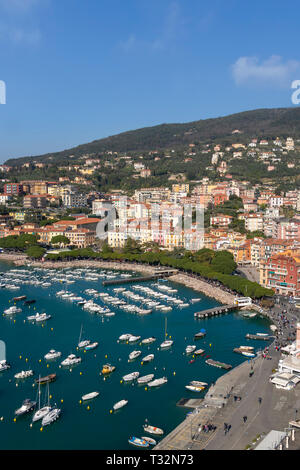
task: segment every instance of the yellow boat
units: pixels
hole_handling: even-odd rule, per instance
[[[109,364],[105,364],[107,365],[103,365],[102,374],[108,374],[112,372],[116,369],[116,367]]]

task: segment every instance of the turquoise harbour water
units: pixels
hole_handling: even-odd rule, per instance
[[[191,357],[184,354],[187,344],[195,344],[214,359],[236,366],[245,360],[243,356],[233,353],[233,348],[245,344],[253,346],[257,349],[266,346],[265,341],[250,341],[245,339],[245,333],[269,332],[269,322],[263,318],[246,319],[236,313],[205,320],[194,320],[194,312],[217,306],[217,302],[184,286],[167,281],[163,283],[179,290],[171,295],[188,301],[192,298],[200,297],[202,301],[181,309],[176,307],[169,313],[157,311],[145,316],[139,316],[109,305],[110,310],[116,313],[115,317],[106,318],[87,312],[79,306],[55,296],[56,291],[64,289],[87,298],[92,298],[81,293],[86,289],[93,288],[100,292],[106,291],[120,298],[125,298],[113,292],[113,287],[103,287],[101,279],[96,282],[79,280],[69,286],[57,282],[46,288],[24,285],[19,291],[0,290],[0,339],[5,341],[7,349],[7,360],[12,367],[0,375],[0,423],[0,449],[135,449],[127,443],[131,435],[139,437],[146,435],[142,427],[147,417],[150,424],[164,429],[166,435],[183,420],[188,410],[175,405],[182,398],[192,398],[204,396],[205,392],[201,394],[190,392],[184,388],[191,380],[200,380],[209,384],[226,372],[206,364],[204,357],[197,357],[194,363],[190,364]],[[51,404],[56,403],[63,412],[58,421],[42,430],[40,421],[30,427],[32,414],[19,417],[14,423],[14,412],[27,397],[36,401],[37,387],[33,387],[34,378],[56,372],[57,380],[50,385]],[[145,385],[120,383],[122,376],[134,371],[139,371],[141,376],[155,372],[155,378],[166,376],[169,382],[158,388],[145,390]],[[37,299],[35,306],[26,307],[20,302],[21,312],[9,318],[1,315],[11,304],[11,298],[25,294],[28,299]],[[122,333],[133,333],[143,338],[154,336],[158,340],[149,346],[131,345],[116,342]],[[83,338],[99,342],[99,348],[85,353],[76,350],[82,323],[84,331]],[[43,325],[26,322],[26,317],[37,312],[47,312],[53,317]],[[61,361],[71,353],[82,356],[82,363],[70,369],[59,367]],[[165,318],[167,318],[168,333],[174,341],[172,348],[164,351],[156,350],[164,338]],[[62,356],[48,366],[43,356],[52,348],[62,352]],[[18,382],[18,388],[13,374],[33,368],[34,376]],[[100,396],[88,403],[78,404],[83,394],[99,390]],[[101,374],[102,366],[108,362],[116,366],[116,370],[105,380]],[[109,413],[113,405],[122,399],[128,399],[128,405],[117,412]],[[142,355],[133,362],[128,363],[128,354],[135,349],[142,350]],[[141,357],[151,353],[155,354],[154,362],[141,366]],[[204,339],[194,341],[193,336],[203,328],[208,332]],[[1,262],[0,273],[16,267]],[[153,282],[142,283],[154,289]],[[126,288],[132,290],[131,284],[126,284]],[[101,304],[100,299],[94,299],[96,303]],[[43,385],[42,398],[46,389]],[[135,291],[141,296],[145,293]]]

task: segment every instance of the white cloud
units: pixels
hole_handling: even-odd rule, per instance
[[[273,55],[261,62],[257,57],[241,57],[233,64],[232,69],[233,77],[237,85],[250,84],[265,84],[281,86],[286,86],[290,84],[291,80],[297,78],[296,73],[300,74],[300,61],[294,60],[290,60],[284,61],[281,56]]]

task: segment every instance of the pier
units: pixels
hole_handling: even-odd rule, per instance
[[[261,340],[268,341],[272,339],[273,337],[270,335],[265,335],[251,334],[247,333],[249,334],[246,334],[246,338],[248,339]]]
[[[162,270],[158,271],[158,269],[155,274],[148,276],[143,276],[128,278],[123,278],[105,281],[101,282],[103,286],[108,286],[122,284],[138,282],[145,282],[159,279],[168,277],[173,275],[178,271],[174,270]]]
[[[211,309],[204,310],[200,312],[195,312],[194,315],[195,318],[200,319],[208,318],[216,316],[221,314],[225,314],[234,310],[238,308],[238,306],[236,305],[228,304],[230,305],[225,305],[217,307],[215,307]]]

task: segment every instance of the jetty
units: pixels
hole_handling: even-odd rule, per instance
[[[265,335],[249,334],[250,333],[246,334],[246,338],[249,339],[261,340],[268,341],[272,339],[273,337],[269,335]]]
[[[107,286],[114,285],[131,283],[140,282],[145,282],[155,280],[172,276],[177,271],[172,269],[167,269],[169,270],[158,270],[153,274],[149,276],[144,276],[134,277],[126,279],[123,278],[111,280],[107,280],[102,282],[103,286]]]
[[[216,361],[212,359],[208,359],[204,362],[206,362],[206,364],[219,368],[221,368],[227,370],[231,369],[232,367],[232,365],[227,364],[217,361]]]
[[[229,304],[221,306],[220,306],[194,313],[194,317],[198,319],[201,319],[213,317],[218,315],[225,314],[237,309],[238,307],[237,305]]]

